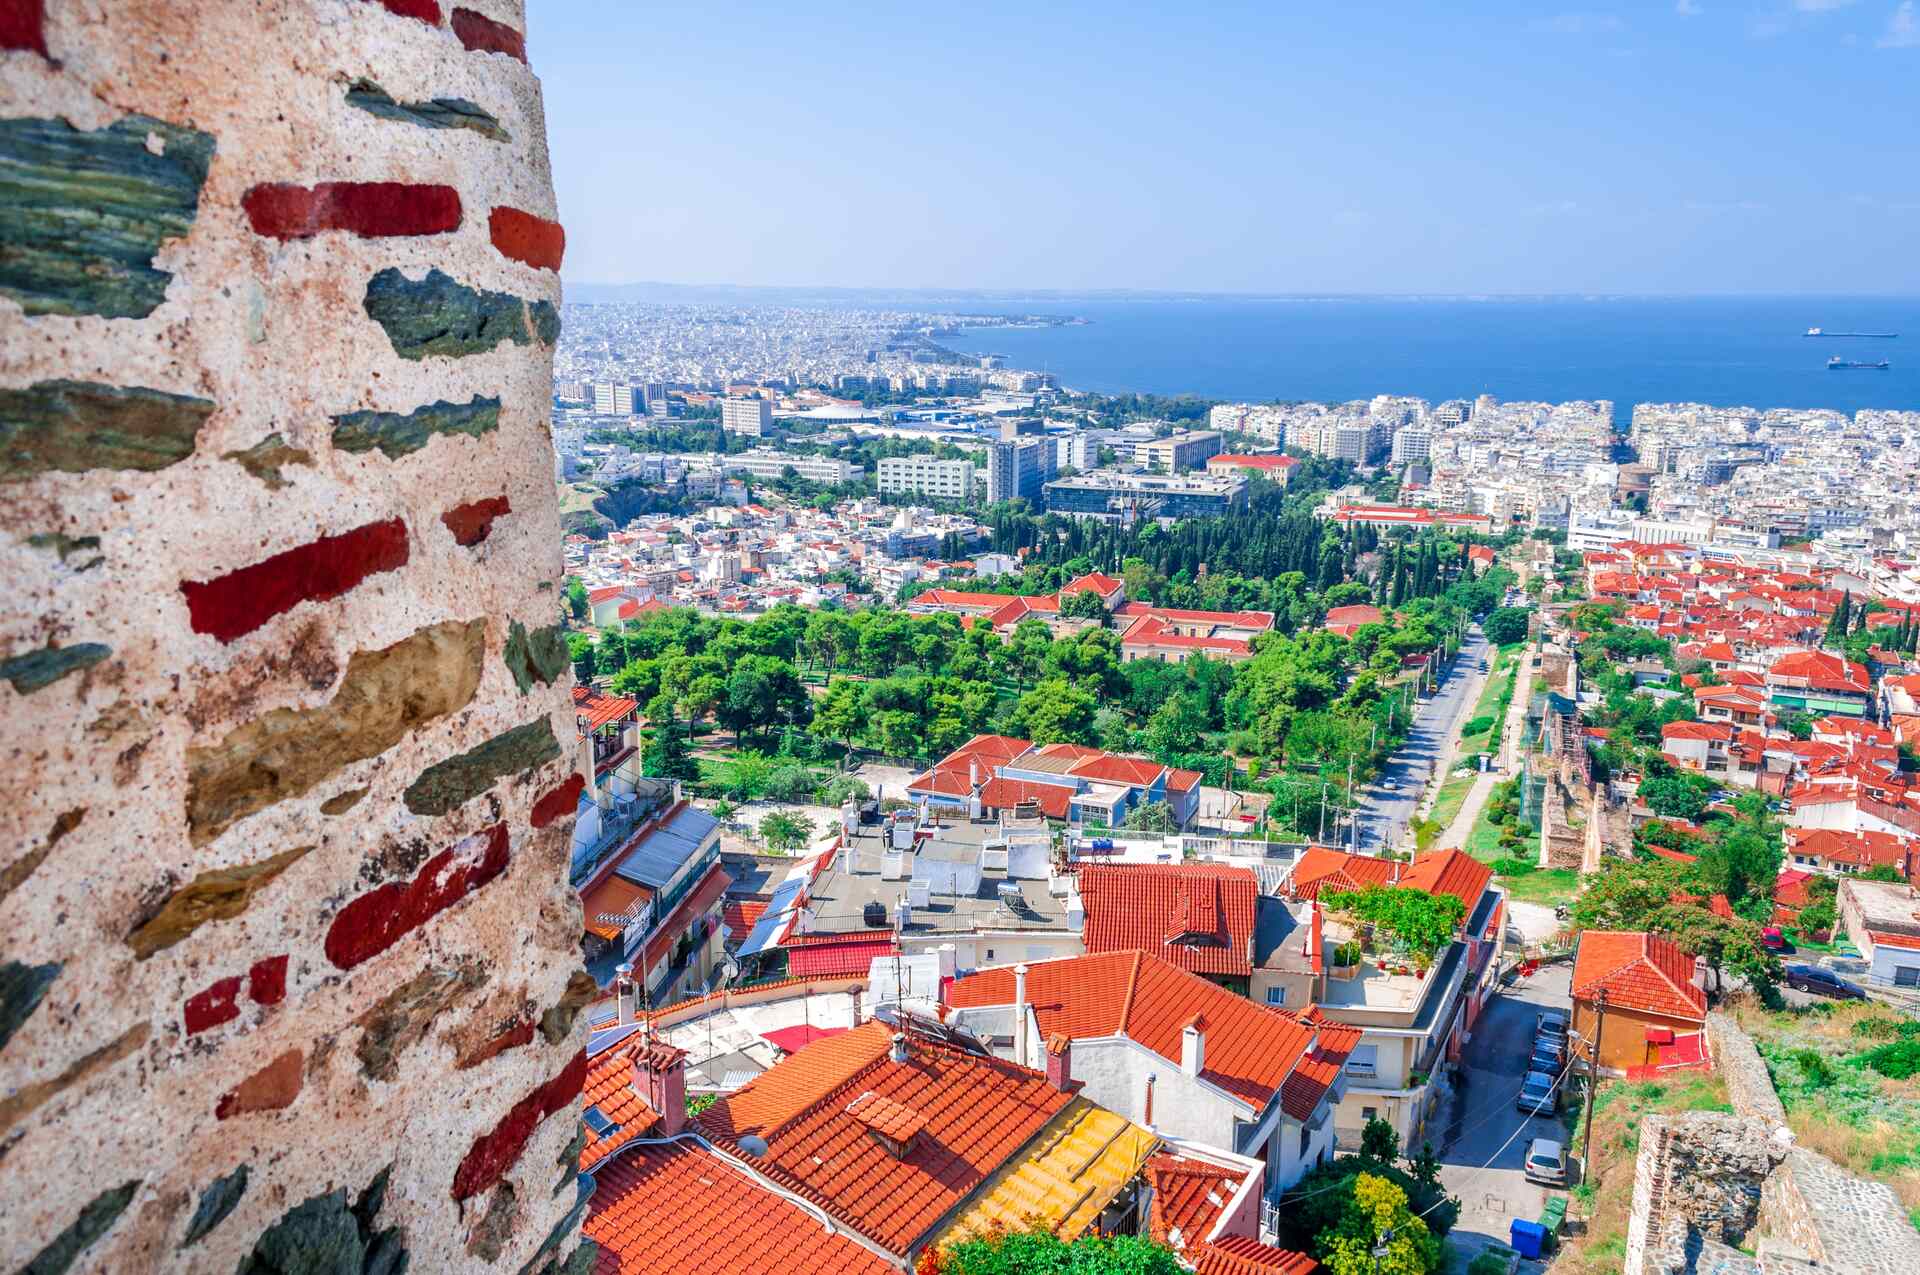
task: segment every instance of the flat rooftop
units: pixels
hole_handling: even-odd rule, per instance
[[[977,862],[988,842],[1011,836],[1044,834],[1041,825],[1011,824],[1004,829],[998,822],[955,820],[935,824],[902,855],[903,871],[897,878],[882,878],[885,825],[858,827],[849,842],[815,881],[810,892],[811,934],[847,933],[877,929],[867,918],[866,905],[879,902],[887,911],[885,926],[891,926],[896,902],[907,893],[924,860],[927,867]],[[913,908],[905,932],[908,937],[1005,931],[1068,931],[1065,897],[1052,895],[1045,876],[1020,878],[998,868],[980,870],[978,888],[968,896],[932,889],[927,906]],[[1018,888],[1018,906],[1001,901],[1000,886],[1010,883]]]
[[[795,996],[729,1008],[719,1007],[695,1017],[654,1033],[688,1053],[688,1087],[695,1092],[734,1089],[774,1065],[780,1051],[764,1037],[785,1028],[806,1027],[835,1031],[853,1027],[854,996],[846,991]],[[639,1030],[635,1024],[612,1025],[615,1008],[610,1001],[592,1007],[589,1020],[590,1033],[589,1052],[595,1054]]]

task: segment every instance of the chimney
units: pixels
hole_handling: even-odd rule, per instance
[[[852,1005],[851,1007],[852,1025],[858,1027],[862,1021],[862,989],[856,985],[851,992]]]
[[[1028,966],[1022,962],[1014,967],[1015,1059],[1021,1066],[1029,1066],[1028,1033],[1027,983]]]
[[[653,1039],[634,1054],[635,1083],[651,1108],[659,1115],[661,1122],[660,1136],[670,1138],[682,1133],[687,1122],[685,1071],[686,1052],[660,1039]]]
[[[1146,1082],[1144,1109],[1141,1124],[1150,1131],[1153,1129],[1154,1091],[1158,1073],[1149,1073]]]
[[[908,1041],[905,1033],[897,1032],[893,1035],[889,1055],[892,1062],[905,1064],[909,1059]]]
[[[1071,1073],[1071,1039],[1063,1033],[1055,1033],[1046,1040],[1045,1075],[1050,1086],[1062,1092],[1070,1092],[1075,1088]]]
[[[1181,1044],[1181,1065],[1183,1073],[1189,1076],[1198,1076],[1205,1067],[1205,1033],[1206,1021],[1203,1015],[1196,1014],[1182,1029]]]
[[[625,1024],[631,1021],[633,990],[633,965],[629,962],[618,965],[615,970],[616,1012],[616,1026]]]

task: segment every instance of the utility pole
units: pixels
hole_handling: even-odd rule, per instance
[[[1597,1020],[1594,1037],[1591,1045],[1583,1148],[1584,1160],[1582,1172],[1583,1182],[1593,1163],[1591,1148],[1592,1125],[1599,1075],[1600,1052],[1607,1004],[1605,988],[1596,988]]]

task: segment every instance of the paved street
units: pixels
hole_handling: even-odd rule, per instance
[[[1462,1214],[1451,1236],[1466,1259],[1490,1242],[1507,1243],[1512,1218],[1537,1218],[1544,1203],[1546,1190],[1523,1179],[1522,1163],[1534,1136],[1565,1141],[1564,1129],[1557,1120],[1523,1117],[1513,1106],[1533,1043],[1537,1012],[1545,1007],[1569,1007],[1570,966],[1548,965],[1530,979],[1519,981],[1490,1001],[1465,1052],[1444,1147],[1440,1149],[1443,1185],[1462,1202]]]
[[[1476,701],[1484,680],[1476,672],[1480,660],[1489,658],[1491,650],[1477,626],[1470,628],[1461,651],[1437,692],[1420,703],[1407,741],[1385,764],[1376,783],[1357,795],[1358,849],[1369,854],[1407,840],[1406,831],[1432,767],[1450,757],[1452,739]],[[1354,830],[1343,828],[1346,838],[1343,844],[1353,844]]]

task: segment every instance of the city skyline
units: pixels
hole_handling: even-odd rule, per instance
[[[570,228],[568,282],[922,289],[1492,295],[1920,292],[1920,167],[1914,141],[1876,123],[1899,118],[1917,50],[1911,4],[1807,0],[1767,5],[1662,4],[1573,13],[1499,5],[1462,17],[1389,7],[1373,18],[1217,9],[1195,15],[1094,15],[1078,6],[1019,16],[990,5],[962,16],[918,15],[908,28],[833,9],[798,19],[749,6],[697,15],[559,13],[536,31],[532,54],[547,87],[560,206]]]

